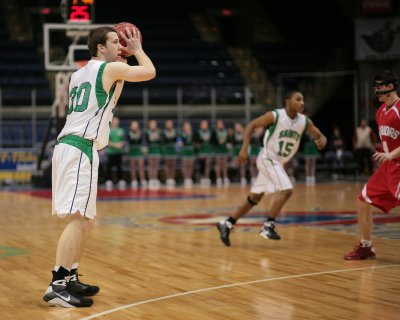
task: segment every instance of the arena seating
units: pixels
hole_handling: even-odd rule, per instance
[[[278,73],[285,73],[308,72],[317,71],[323,71],[329,55],[329,48],[319,48],[317,51],[315,48],[299,47],[292,44],[284,43],[277,43],[263,42],[261,43],[254,43],[252,46],[252,51],[259,61],[261,66],[268,75],[271,80],[276,84]]]
[[[177,88],[181,88],[183,96],[183,103],[198,104],[211,104],[211,87],[216,87],[217,104],[242,104],[244,100],[243,90],[245,82],[224,45],[220,42],[214,43],[207,43],[202,41],[190,18],[190,8],[183,1],[173,0],[163,5],[158,1],[151,0],[143,2],[134,10],[126,11],[126,1],[116,0],[115,5],[106,10],[102,10],[102,3],[98,3],[98,13],[96,17],[98,23],[110,23],[110,15],[115,22],[124,21],[130,21],[136,25],[142,30],[143,40],[143,45],[146,51],[153,60],[157,69],[157,78],[148,83],[136,84],[128,84],[121,98],[121,103],[142,103],[142,88],[148,88],[150,104],[177,104]]]

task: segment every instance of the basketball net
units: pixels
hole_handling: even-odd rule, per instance
[[[66,110],[68,106],[69,102],[69,98],[68,89],[69,79],[72,73],[72,72],[59,71],[56,75],[55,82],[56,86],[55,87],[55,94],[56,98],[53,104],[52,109],[52,113],[53,117],[57,115],[60,117],[66,117]],[[78,60],[73,63],[78,70],[88,63],[88,60]]]
[[[68,85],[69,79],[71,72],[60,71],[56,73],[55,82],[55,96],[56,98],[53,103],[52,110],[52,116],[54,117],[58,115],[58,117],[66,117],[66,109],[68,105],[69,101],[68,96]]]

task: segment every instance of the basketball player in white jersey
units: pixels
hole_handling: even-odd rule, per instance
[[[87,307],[93,304],[93,300],[84,296],[93,296],[99,292],[99,287],[85,284],[79,281],[77,270],[87,236],[94,223],[96,215],[96,201],[99,163],[98,150],[102,149],[107,146],[109,140],[110,126],[113,115],[113,110],[119,98],[125,81],[136,82],[149,80],[155,77],[156,71],[152,62],[142,49],[140,32],[136,29],[126,30],[126,35],[121,33],[121,37],[127,42],[126,47],[122,47],[117,34],[112,27],[101,27],[92,30],[88,38],[88,47],[92,58],[86,65],[71,75],[69,86],[69,108],[65,125],[58,137],[52,160],[52,179],[53,213],[61,217],[68,218],[68,224],[62,233],[58,243],[56,257],[56,264],[52,272],[53,278],[43,298],[48,304],[66,307]],[[129,66],[122,53],[126,55],[134,55],[138,62],[138,66]]]
[[[248,148],[254,130],[259,127],[267,127],[263,141],[263,147],[260,152],[257,159],[258,176],[252,186],[249,194],[246,200],[232,216],[225,220],[217,223],[217,227],[220,233],[221,240],[226,246],[230,246],[229,234],[238,219],[247,213],[253,206],[257,205],[265,194],[274,194],[274,198],[272,206],[267,215],[267,220],[264,224],[259,233],[263,237],[269,239],[278,240],[281,238],[275,230],[275,219],[283,206],[292,194],[293,186],[290,179],[284,169],[283,164],[287,162],[294,156],[298,149],[302,134],[307,130],[311,134],[318,149],[323,149],[326,145],[327,139],[313,123],[309,118],[302,114],[304,107],[304,98],[301,92],[297,91],[290,91],[285,97],[285,108],[270,111],[250,122],[245,129],[242,146],[238,158],[239,162],[242,164],[246,163],[248,156]]]

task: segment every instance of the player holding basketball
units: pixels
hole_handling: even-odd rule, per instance
[[[309,118],[302,114],[304,107],[304,98],[301,92],[297,91],[289,91],[285,97],[285,108],[270,111],[259,117],[253,120],[247,125],[244,133],[243,142],[238,158],[239,162],[242,164],[246,163],[248,156],[248,148],[252,135],[256,128],[263,127],[267,127],[263,141],[264,147],[259,154],[257,160],[257,165],[259,172],[255,181],[245,202],[240,206],[236,212],[227,219],[216,224],[219,231],[221,240],[226,246],[230,246],[229,234],[238,219],[247,213],[253,206],[257,205],[265,194],[274,194],[274,198],[272,206],[267,215],[267,220],[264,224],[259,233],[262,237],[279,241],[280,237],[275,229],[275,219],[283,206],[291,196],[293,189],[290,179],[284,169],[283,164],[287,162],[294,156],[298,149],[302,135],[306,129],[311,134],[318,149],[323,149],[327,143],[327,139],[313,123]]]
[[[91,30],[88,39],[88,47],[92,58],[87,65],[72,74],[69,85],[69,108],[65,125],[58,137],[52,160],[52,181],[53,213],[61,217],[68,217],[69,221],[61,235],[58,243],[56,257],[56,264],[52,272],[53,278],[43,298],[48,304],[66,307],[87,307],[93,304],[93,300],[85,297],[94,295],[99,292],[99,287],[84,284],[79,281],[77,269],[88,234],[92,227],[96,216],[96,203],[99,159],[97,151],[106,147],[109,141],[110,125],[113,115],[113,110],[119,98],[125,81],[133,82],[150,80],[155,77],[156,73],[153,63],[142,49],[140,31],[134,28],[126,29],[126,36],[120,32],[121,37],[128,44],[123,48],[115,30],[110,27],[101,27]],[[138,62],[138,66],[129,66],[122,55],[122,49],[125,55],[134,55]]]
[[[374,86],[375,94],[382,104],[376,112],[376,119],[383,148],[383,152],[376,152],[372,157],[381,164],[381,165],[366,183],[358,197],[358,219],[361,238],[353,250],[344,256],[344,260],[353,260],[374,259],[376,255],[371,239],[372,227],[372,219],[371,204],[387,213],[395,207],[400,205],[400,104],[400,100],[396,91],[398,86],[398,77],[394,72],[386,70],[376,75],[374,81]]]

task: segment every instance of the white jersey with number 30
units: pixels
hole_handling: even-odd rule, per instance
[[[287,115],[286,111],[284,108],[278,109],[272,111],[274,115],[275,120],[273,124],[269,126],[265,133],[263,141],[264,147],[262,150],[262,157],[267,159],[279,161],[281,163],[286,163],[294,156],[297,151],[300,144],[301,138],[307,126],[307,118],[304,114],[297,113],[296,118],[292,119]]]
[[[117,102],[117,98],[115,94],[117,87],[122,85],[122,82],[115,82],[112,86],[108,94],[105,91],[102,84],[102,75],[107,62],[96,60],[90,60],[86,65],[72,74],[69,85],[69,105],[66,123],[57,140],[68,135],[74,135],[82,137],[89,140],[93,140],[97,150],[102,149],[108,145],[109,140],[110,126],[113,116],[113,110]]]

